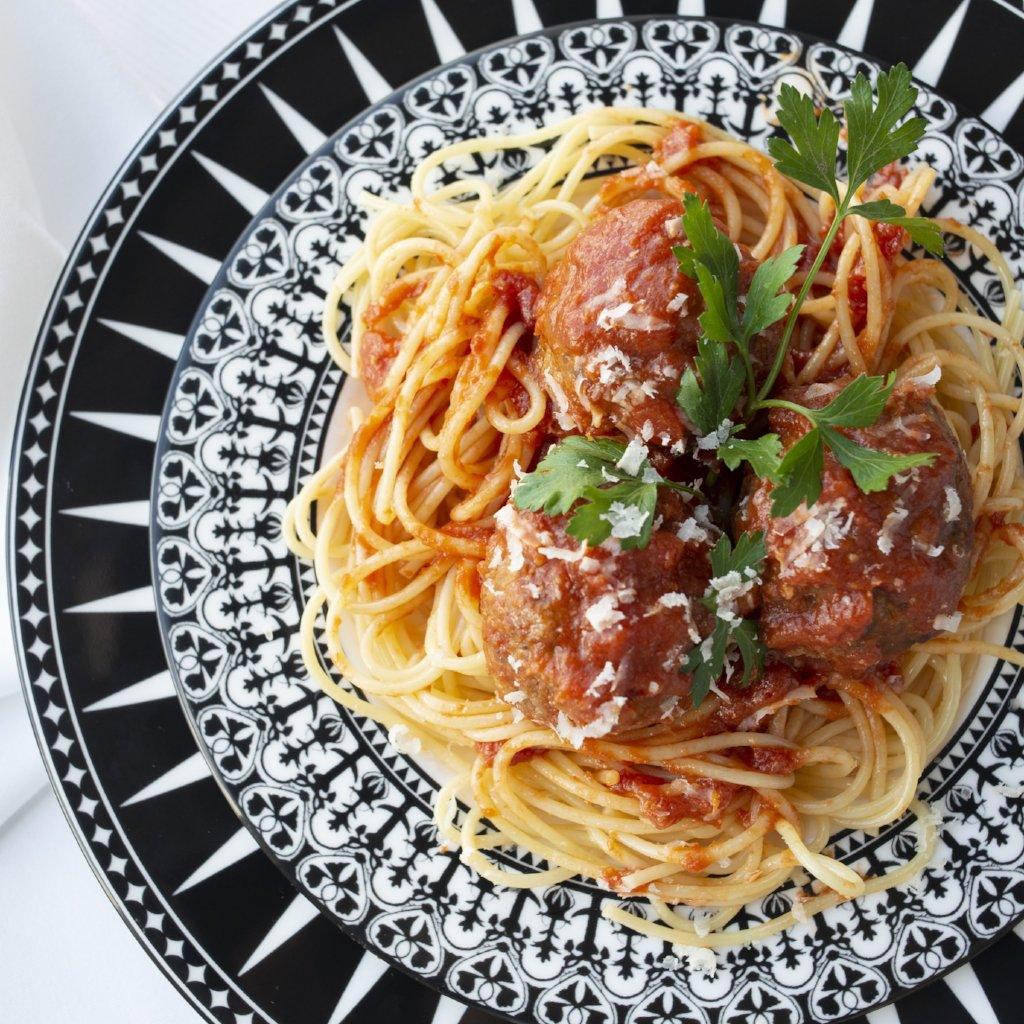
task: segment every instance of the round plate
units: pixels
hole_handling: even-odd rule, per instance
[[[483,6],[463,0],[287,3],[247,32],[194,81],[141,140],[91,214],[46,312],[26,383],[13,451],[8,542],[11,602],[29,710],[58,799],[97,877],[137,938],[205,1021],[298,1023],[343,1021],[480,1022],[486,1016],[443,999],[356,947],[294,891],[258,850],[220,794],[177,704],[160,643],[147,553],[148,493],[159,421],[177,353],[207,287],[239,233],[294,166],[332,131],[391,88],[467,49],[595,12],[590,0],[499,0]],[[1022,12],[1004,0],[921,0],[900,5],[802,0],[706,0],[709,15],[777,20],[893,60],[902,58],[968,108],[981,111],[1021,147],[1024,129],[1017,78],[1024,35]],[[1017,1020],[1019,1005],[1013,974],[1024,966],[1024,942],[1011,935],[947,978],[949,984],[917,991],[898,1005],[903,1021]],[[671,1001],[633,1015],[637,1024],[675,1017]],[[675,0],[623,1],[624,9],[676,10]],[[791,1024],[791,1010],[765,1005],[763,1020]],[[598,1003],[566,1018],[607,1019]],[[1008,842],[996,830],[983,839],[997,851]],[[852,932],[835,940],[837,951],[849,952]],[[617,13],[619,5],[601,2],[600,13]],[[682,0],[683,12],[706,6]],[[750,1020],[762,1007],[743,1007]]]
[[[593,1020],[628,1021],[665,1008],[698,1021],[735,1021],[759,1006],[799,1019],[832,1021],[869,1011],[960,963],[1024,914],[1024,831],[1019,820],[1021,771],[1011,763],[1021,724],[1014,698],[1022,679],[1014,667],[996,663],[979,678],[964,722],[924,775],[920,791],[947,820],[940,852],[918,883],[834,908],[815,921],[751,946],[721,952],[715,976],[681,969],[666,943],[629,933],[601,916],[608,892],[579,879],[537,893],[492,886],[438,844],[430,809],[439,785],[425,769],[388,745],[385,729],[335,706],[304,674],[295,636],[302,607],[316,585],[312,568],[290,557],[277,533],[285,502],[320,463],[343,379],[319,343],[320,309],[335,269],[359,244],[367,220],[358,198],[365,191],[400,198],[422,157],[461,138],[528,131],[597,104],[653,104],[699,115],[764,149],[771,101],[781,83],[798,80],[826,105],[837,106],[857,72],[878,66],[846,50],[778,29],[706,20],[650,17],[583,23],[522,37],[451,62],[381,99],[319,147],[263,207],[221,268],[189,332],[161,424],[151,535],[162,633],[180,694],[214,770],[265,850],[325,912],[372,950],[448,993],[514,1019],[559,1024],[571,1006],[593,1006]],[[920,153],[939,174],[926,210],[976,225],[1003,247],[1018,277],[1024,276],[1024,249],[1012,227],[1021,223],[1023,159],[983,123],[963,116],[938,93],[923,88],[918,105],[929,126]],[[909,816],[871,837],[857,831],[835,838],[836,854],[875,876],[911,857],[916,846]],[[983,307],[1001,295],[998,278],[969,252],[952,254],[964,286]],[[495,188],[519,176],[535,154],[512,149],[494,157],[483,170]],[[784,890],[746,907],[738,924],[758,923],[790,908]],[[479,171],[466,159],[440,168],[441,181]],[[512,852],[499,859],[526,870],[539,866],[532,857]],[[1015,615],[1006,642],[1019,640]]]

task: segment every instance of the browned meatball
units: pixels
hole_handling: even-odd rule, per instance
[[[768,554],[762,590],[761,636],[769,648],[797,663],[858,677],[954,624],[953,616],[969,574],[973,540],[972,497],[969,473],[961,447],[929,389],[909,383],[896,387],[879,422],[868,428],[842,431],[861,445],[894,453],[934,452],[934,462],[893,477],[887,490],[865,495],[829,451],[825,456],[822,494],[809,510],[805,504],[783,519],[771,517],[771,483],[751,478],[736,520],[739,530],[764,530]],[[788,449],[807,432],[807,420],[792,411],[771,410],[770,425]],[[814,409],[826,405],[840,386],[816,384],[783,396]]]
[[[537,355],[544,382],[551,395],[556,419],[562,428],[590,433],[611,427],[668,445],[678,445],[691,431],[675,399],[682,373],[692,364],[700,331],[697,319],[704,308],[694,282],[681,273],[671,247],[686,241],[680,237],[682,205],[672,197],[636,199],[599,217],[576,237],[562,260],[553,267],[543,283],[538,310]],[[752,347],[756,366],[768,366],[777,344],[777,329],[756,338]],[[740,291],[744,294],[758,263],[740,246]]]
[[[713,618],[700,602],[711,575],[708,553],[718,535],[700,508],[695,519],[684,506],[657,526],[646,549],[621,551],[615,539],[588,550],[565,532],[565,518],[518,510],[510,503],[496,514],[497,525],[482,566],[481,608],[485,654],[500,696],[529,719],[549,725],[578,747],[585,737],[597,737],[645,725],[670,715],[679,699],[689,693],[690,677],[679,670],[690,650],[713,628]]]

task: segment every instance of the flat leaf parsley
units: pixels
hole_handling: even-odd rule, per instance
[[[784,517],[805,501],[810,506],[820,496],[825,450],[831,451],[865,493],[885,488],[893,475],[932,460],[930,454],[896,455],[859,445],[836,429],[872,426],[881,415],[894,386],[894,377],[860,376],[847,385],[824,409],[816,410],[769,397],[781,370],[801,307],[844,218],[851,214],[904,227],[914,241],[935,254],[943,252],[939,227],[928,218],[906,216],[904,209],[886,198],[854,205],[855,192],[879,169],[913,151],[925,130],[922,118],[903,120],[918,95],[903,64],[878,77],[876,101],[866,78],[858,75],[846,104],[848,184],[843,190],[836,178],[840,129],[835,115],[827,109],[818,113],[811,99],[787,84],[780,89],[779,120],[790,139],[773,138],[768,145],[780,171],[808,186],[828,194],[836,206],[836,213],[794,300],[785,288],[803,252],[799,245],[764,261],[751,281],[740,317],[738,289],[739,260],[726,254],[731,242],[715,225],[707,205],[688,196],[683,221],[689,245],[675,248],[681,271],[696,280],[706,308],[700,319],[703,333],[693,367],[683,376],[676,400],[703,438],[697,448],[714,447],[729,469],[746,460],[758,476],[773,480],[773,515]],[[773,407],[790,409],[808,420],[812,429],[782,457],[780,439],[773,433],[754,438],[742,437],[755,413]],[[785,317],[786,321],[770,372],[757,391],[750,353],[751,338]],[[744,415],[735,413],[745,389]]]
[[[558,516],[577,506],[565,529],[572,537],[596,546],[610,537],[617,538],[625,550],[647,547],[652,530],[659,486],[690,494],[689,488],[664,478],[650,464],[646,447],[637,439],[628,444],[609,438],[589,438],[575,435],[567,437],[551,447],[533,471],[524,475],[514,490],[512,500],[516,507]]]
[[[711,634],[690,651],[683,668],[692,675],[691,698],[694,707],[699,707],[715,682],[725,671],[733,675],[733,663],[737,655],[743,666],[738,683],[745,686],[762,671],[764,659],[764,648],[758,637],[755,621],[739,616],[737,604],[752,588],[760,583],[766,552],[763,534],[759,532],[741,534],[734,547],[726,534],[719,538],[710,555],[713,576],[701,601],[715,616],[715,625]]]

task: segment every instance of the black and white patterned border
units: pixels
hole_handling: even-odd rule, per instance
[[[192,148],[200,130],[220,120],[249,83],[257,82],[281,123],[302,147],[314,150],[322,137],[310,117],[328,129],[349,117],[351,108],[334,104],[345,116],[317,113],[320,96],[339,93],[330,82],[297,94],[273,78],[263,84],[281,56],[309,48],[331,23],[345,28],[360,46],[375,30],[364,3],[287,3],[250,31],[189,87],[139,144],[99,204],[73,253],[45,318],[27,382],[14,446],[9,537],[12,607],[33,723],[55,788],[74,831],[102,883],[140,941],[207,1020],[311,1019],[288,1016],[304,1003],[298,997],[273,1011],[252,1011],[254,966],[281,949],[297,952],[312,920],[301,896],[280,911],[268,904],[268,930],[241,968],[233,958],[214,959],[210,928],[190,936],[184,923],[174,881],[134,846],[132,816],[114,805],[100,782],[111,766],[112,746],[89,747],[81,711],[124,717],[152,699],[161,724],[151,738],[154,755],[166,756],[161,742],[181,730],[177,712],[163,713],[170,695],[161,676],[135,682],[86,707],[78,681],[57,659],[53,642],[73,652],[77,641],[54,612],[52,548],[53,511],[71,512],[53,492],[65,477],[54,472],[55,426],[67,429],[68,405],[70,385],[94,357],[81,355],[82,338],[95,329],[94,307],[133,230],[138,212],[162,196],[165,172]],[[997,127],[1018,125],[1021,91],[1011,61],[995,65],[982,77],[957,57],[981,39],[975,21],[1003,18],[991,44],[1013,46],[1020,12],[1000,2],[940,3],[923,19],[908,18],[909,32],[893,33],[891,12],[864,0],[823,10],[796,0],[780,3],[744,5],[742,14],[837,36],[841,43],[916,62],[915,73],[971,101]],[[374,63],[396,84],[417,70],[459,54],[459,36],[471,45],[587,11],[581,5],[555,9],[543,0],[514,0],[465,11],[453,0],[402,2],[394,7],[406,32],[373,51]],[[341,993],[329,1017],[334,1024],[352,1012],[375,984],[388,984],[388,1000],[410,1005],[400,977],[382,970],[368,953],[350,975],[341,955],[307,987]],[[194,754],[151,777],[133,767],[142,788],[129,802],[184,800],[209,776]],[[238,875],[249,862],[244,834],[229,837],[177,889]],[[79,609],[104,622],[139,621],[152,611],[151,587],[93,600]],[[175,324],[163,313],[155,322],[120,325],[126,338],[166,355],[176,352]],[[150,443],[157,406],[151,413],[117,412],[92,420]],[[94,508],[87,517],[111,528],[139,529],[139,501]],[[335,48],[337,63],[371,100],[382,79],[361,79],[366,68]],[[962,1005],[972,1007],[983,990],[967,967],[949,980]],[[164,245],[165,255],[203,275],[220,261]],[[283,992],[285,980],[299,974],[295,961],[271,974],[263,991]],[[1004,1006],[989,966],[979,972],[1002,1020]],[[462,1008],[442,1000],[436,1009],[436,1021],[458,1021]],[[316,61],[303,63],[302,81],[311,82],[325,66],[318,50]],[[206,208],[213,221],[231,220],[222,210],[236,201],[223,198]],[[702,0],[681,0],[680,13],[703,13]],[[253,888],[249,902],[266,902],[273,884]],[[599,0],[596,14],[620,14],[623,5]],[[927,1007],[929,1000],[901,1004],[903,1014]],[[333,948],[333,935],[318,935],[319,946]],[[108,541],[105,534],[92,541],[97,554]],[[239,152],[240,171],[256,161]]]
[[[837,908],[812,925],[721,956],[717,977],[679,968],[663,944],[632,935],[602,918],[603,891],[579,882],[537,896],[486,884],[452,854],[438,852],[429,812],[432,782],[389,746],[382,731],[338,709],[303,678],[293,637],[312,572],[297,568],[272,530],[290,493],[314,465],[337,384],[318,343],[319,305],[335,268],[362,235],[361,191],[400,195],[419,159],[438,147],[469,135],[526,130],[596,104],[660,104],[698,114],[762,146],[771,129],[766,116],[780,82],[797,79],[833,106],[868,62],[827,44],[808,45],[786,31],[696,20],[653,19],[583,25],[525,38],[442,68],[383,101],[336,135],[279,191],[228,260],[192,330],[167,411],[155,488],[154,562],[169,654],[212,763],[265,847],[327,911],[374,950],[454,993],[517,1019],[559,1022],[571,1005],[588,1005],[592,1022],[626,1021],[667,1001],[698,1020],[728,1022],[769,1007],[779,1020],[834,1020],[870,1010],[947,969],[1024,912],[1024,846],[1013,839],[1021,800],[1003,773],[1021,753],[1011,701],[1021,682],[1010,667],[994,672],[968,724],[929,772],[924,789],[946,792],[944,845],[918,888],[905,887]],[[1020,274],[1019,197],[1024,161],[981,122],[958,118],[952,104],[924,89],[919,106],[930,127],[922,152],[939,174],[930,211],[976,223],[1000,245]],[[873,839],[854,833],[836,843],[840,855],[877,875],[911,857],[915,844],[906,821]],[[469,160],[441,169],[442,181],[475,169],[499,185],[520,173],[532,155],[512,150],[480,168]],[[966,286],[983,304],[999,300],[999,284],[982,261],[962,250],[954,258]],[[788,910],[783,892],[745,909],[744,924]]]

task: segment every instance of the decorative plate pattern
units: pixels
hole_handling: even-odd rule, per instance
[[[301,158],[319,149],[329,134],[400,83],[476,48],[576,18],[658,11],[752,19],[825,37],[888,60],[900,59],[1021,147],[1024,143],[1024,84],[1019,81],[1019,55],[1024,45],[1024,7],[1015,0],[911,0],[899,5],[799,0],[499,0],[483,5],[463,0],[292,0],[269,14],[206,68],[141,139],[89,217],[46,311],[26,382],[14,443],[8,533],[11,603],[29,711],[57,797],[98,879],[136,937],[203,1020],[234,1024],[394,1021],[481,1024],[489,1016],[415,982],[440,983],[434,960],[413,954],[401,935],[431,934],[420,907],[375,915],[371,945],[392,950],[402,972],[350,941],[273,867],[225,800],[179,709],[157,627],[155,590],[148,567],[149,490],[161,412],[188,326],[236,238]],[[939,986],[918,988],[887,1013],[906,1022],[1017,1021],[1020,1004],[1014,980],[1024,961],[1024,936],[1009,935],[965,965],[980,943],[930,923],[901,930],[895,942],[902,967],[890,994],[906,991],[947,965],[962,964]],[[631,1001],[630,1024],[702,1020],[701,1002],[672,985]],[[178,683],[198,694],[219,688],[229,664],[214,665],[207,637],[195,632],[195,657],[178,660]],[[600,1021],[608,998],[575,976],[557,990],[575,1004],[561,1022]],[[757,985],[733,993],[730,1013],[762,1024],[775,1019],[774,1004]],[[482,946],[475,994],[487,998],[509,986]],[[325,899],[340,891],[325,859],[323,874],[306,873],[310,883]],[[183,488],[217,487],[218,473],[194,476],[183,461]],[[529,87],[529,53],[523,70],[504,79],[505,92]],[[552,994],[537,1019],[556,1019],[562,1003]],[[1007,846],[997,829],[980,840],[998,853]],[[1021,764],[1019,748],[1008,743],[1001,763]],[[241,719],[225,717],[215,728],[231,735]],[[323,183],[311,174],[310,194]]]
[[[228,259],[196,318],[167,404],[154,483],[154,572],[168,654],[203,746],[250,829],[305,893],[371,949],[454,995],[518,1020],[563,1021],[572,1007],[586,1007],[590,1024],[632,1021],[643,1006],[689,1005],[695,1020],[728,1022],[764,1012],[777,1021],[836,1021],[870,1010],[947,969],[1024,914],[1024,838],[1019,821],[1020,709],[1013,700],[1022,682],[1011,666],[996,666],[966,723],[927,772],[922,789],[946,821],[941,850],[920,883],[836,908],[814,923],[747,948],[722,952],[716,977],[680,968],[667,945],[629,933],[600,916],[607,892],[579,880],[537,894],[494,887],[438,846],[429,807],[437,786],[417,765],[388,747],[384,730],[337,707],[305,677],[294,639],[303,600],[315,586],[311,569],[292,560],[275,532],[287,499],[318,464],[341,381],[319,342],[319,308],[335,268],[359,243],[366,221],[357,199],[363,191],[400,196],[421,157],[461,137],[532,129],[597,104],[651,103],[696,113],[762,147],[771,129],[765,115],[781,82],[799,79],[825,104],[836,105],[858,70],[877,70],[867,59],[780,29],[652,17],[585,24],[523,38],[449,64],[383,99],[325,143],[268,203]],[[1021,157],[981,121],[961,118],[951,103],[925,88],[918,105],[930,128],[921,153],[940,175],[928,211],[974,223],[996,241],[1022,276]],[[912,857],[915,841],[906,819],[872,838],[852,832],[835,843],[842,858],[878,874]],[[970,253],[952,254],[965,286],[982,305],[1000,298],[999,281]],[[532,154],[510,150],[497,156],[484,171],[496,187],[521,174]],[[788,910],[791,898],[782,891],[744,909],[745,924]],[[457,161],[438,170],[442,181],[472,168]],[[927,926],[946,939],[922,955]],[[507,854],[504,860],[530,867],[530,856]]]

